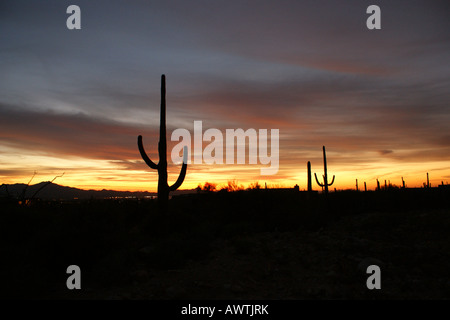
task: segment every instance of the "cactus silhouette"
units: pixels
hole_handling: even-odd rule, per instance
[[[316,173],[314,173],[315,177],[317,183],[320,187],[325,188],[325,194],[328,194],[328,187],[332,185],[334,182],[335,177],[334,174],[331,183],[328,183],[327,166],[326,155],[325,146],[323,146],[323,152],[324,168],[324,172],[323,179],[324,179],[323,183],[320,183],[318,180]]]
[[[312,187],[311,170],[311,165],[310,161],[308,161],[307,166],[307,190],[310,194],[312,191]]]
[[[158,181],[158,204],[161,212],[166,212],[167,210],[169,196],[169,192],[177,190],[182,184],[186,175],[187,165],[187,146],[184,147],[183,156],[183,163],[181,171],[175,183],[171,186],[168,185],[167,162],[167,152],[166,129],[166,104],[165,97],[166,93],[165,82],[165,75],[161,75],[161,89],[160,124],[160,140],[158,144],[159,162],[157,165],[150,159],[145,151],[141,135],[138,136],[138,147],[141,155],[146,164],[151,168],[157,170],[159,178]]]

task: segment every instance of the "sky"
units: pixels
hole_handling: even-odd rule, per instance
[[[46,181],[64,173],[55,183],[87,189],[143,190],[156,191],[158,175],[143,162],[137,147],[137,136],[142,134],[147,152],[154,161],[158,162],[160,83],[162,73],[167,77],[167,124],[169,185],[176,182],[181,166],[171,162],[170,152],[177,142],[170,142],[171,133],[178,128],[185,128],[193,134],[194,121],[202,121],[203,129],[216,128],[225,134],[226,129],[279,129],[279,171],[272,175],[261,175],[262,164],[188,164],[186,179],[180,189],[189,189],[209,181],[222,186],[232,179],[245,186],[258,181],[261,185],[307,188],[306,163],[311,160],[313,174],[323,175],[322,146],[326,146],[329,177],[335,175],[334,189],[355,188],[355,179],[374,190],[377,179],[400,185],[402,176],[409,187],[421,187],[429,172],[431,185],[450,182],[450,6],[448,1],[315,0],[185,1],[7,1],[0,2],[0,183],[25,183],[37,172],[33,182]],[[69,30],[66,25],[68,5],[79,5],[81,12],[81,30]],[[377,4],[381,10],[381,29],[369,30],[366,25],[368,5]],[[315,181],[312,188],[321,190]]]

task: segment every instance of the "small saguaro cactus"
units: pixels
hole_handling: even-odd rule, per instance
[[[334,174],[331,183],[328,183],[327,167],[326,156],[325,146],[323,146],[323,154],[324,168],[324,172],[323,179],[324,179],[323,183],[320,183],[318,180],[316,173],[315,172],[315,177],[317,184],[325,190],[325,194],[328,194],[328,187],[332,185],[334,182],[335,177]]]
[[[311,165],[310,161],[308,161],[307,166],[307,190],[310,194],[312,191],[312,187],[311,170]]]
[[[356,191],[359,191],[358,183],[358,179],[356,179]]]
[[[146,164],[151,168],[157,170],[159,175],[158,184],[158,204],[161,212],[166,212],[169,198],[169,192],[177,190],[182,184],[186,175],[187,165],[187,147],[184,147],[183,156],[183,163],[181,171],[176,182],[171,186],[168,185],[167,162],[167,151],[166,128],[166,104],[165,97],[166,93],[165,82],[165,75],[161,75],[161,95],[160,118],[160,140],[158,144],[159,161],[157,165],[150,159],[145,151],[141,135],[138,136],[138,147],[141,155]]]

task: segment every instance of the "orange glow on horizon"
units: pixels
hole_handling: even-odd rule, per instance
[[[131,160],[103,160],[81,157],[54,155],[43,153],[26,153],[22,150],[11,147],[0,146],[0,184],[28,183],[35,170],[37,173],[31,184],[48,181],[64,173],[63,177],[57,178],[54,183],[75,188],[99,190],[105,189],[121,191],[157,191],[158,175],[156,171],[148,168],[136,151]],[[449,161],[420,159],[416,162],[410,162],[379,156],[373,152],[359,152],[357,157],[352,153],[340,153],[338,146],[327,148],[328,175],[330,180],[335,175],[335,181],[329,190],[355,189],[356,179],[360,190],[364,190],[364,181],[368,190],[375,190],[377,177],[382,187],[385,182],[401,187],[403,177],[407,187],[422,187],[428,171],[432,187],[443,183],[448,184],[450,175]],[[257,182],[261,186],[291,188],[298,185],[301,191],[307,188],[306,162],[311,160],[312,168],[313,190],[321,190],[314,178],[314,172],[322,182],[323,164],[321,148],[311,151],[299,148],[285,147],[281,140],[279,171],[274,175],[262,176],[260,168],[268,165],[225,164],[221,165],[195,164],[188,165],[186,178],[180,189],[193,189],[207,182],[216,184],[218,189],[227,185],[228,181],[234,181],[246,188]],[[168,176],[169,185],[175,183],[182,165],[173,165],[169,157]]]
[[[143,162],[141,170],[132,170],[122,169],[112,166],[105,161],[95,161],[78,159],[69,161],[73,169],[61,167],[48,169],[49,162],[44,162],[39,166],[35,166],[37,173],[31,184],[52,180],[56,176],[65,173],[63,177],[55,179],[54,183],[77,188],[98,190],[107,189],[121,191],[146,191],[157,192],[158,175],[156,171],[148,169]],[[449,179],[443,178],[450,175],[450,168],[443,162],[427,162],[426,166],[422,163],[410,163],[402,165],[395,163],[381,163],[365,164],[364,169],[334,164],[332,158],[328,158],[328,171],[329,181],[335,175],[335,181],[329,190],[355,189],[356,179],[360,190],[364,190],[364,182],[367,182],[367,190],[375,190],[377,177],[382,187],[385,180],[393,185],[401,186],[403,177],[407,187],[422,187],[426,179],[427,172],[429,172],[431,186],[436,186],[442,183],[447,184]],[[297,184],[301,190],[305,190],[307,185],[306,160],[304,166],[290,165],[281,165],[278,174],[271,176],[260,176],[260,165],[188,165],[187,176],[179,190],[195,189],[198,185],[202,185],[207,182],[217,184],[217,190],[227,185],[228,181],[233,181],[247,189],[252,184],[257,183],[264,189],[266,182],[269,188],[292,188]],[[8,184],[19,183],[27,183],[35,171],[26,169],[15,176],[2,176],[2,183]],[[314,172],[322,182],[323,163],[313,163],[312,172],[312,184],[314,190],[322,190],[315,181]],[[169,185],[174,183],[181,167],[176,165],[168,168],[168,181]],[[425,166],[429,171],[423,169]],[[64,164],[64,160],[59,163]]]

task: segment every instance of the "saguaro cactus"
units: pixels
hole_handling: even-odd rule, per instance
[[[168,204],[169,192],[177,190],[182,184],[186,175],[187,165],[187,147],[184,147],[183,156],[183,163],[181,171],[176,182],[171,186],[168,185],[167,162],[167,153],[166,130],[166,104],[165,97],[166,93],[165,82],[165,75],[161,75],[161,92],[160,127],[160,140],[158,144],[159,161],[157,165],[148,157],[143,146],[142,136],[138,135],[138,147],[141,155],[146,164],[151,168],[157,170],[159,175],[158,184],[158,203],[161,211],[166,213]]]
[[[312,187],[311,170],[311,165],[310,161],[308,161],[307,166],[307,190],[310,194],[312,191]]]
[[[328,194],[328,187],[332,185],[334,182],[335,177],[334,174],[331,183],[328,183],[327,166],[326,155],[325,146],[323,146],[323,152],[324,168],[324,172],[323,179],[324,179],[323,183],[320,183],[318,180],[316,173],[315,172],[315,177],[317,184],[325,190],[325,194]]]

